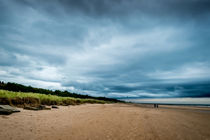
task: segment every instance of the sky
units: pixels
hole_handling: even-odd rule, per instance
[[[93,96],[103,96],[117,98],[150,98],[183,97],[210,97],[210,0],[204,0],[117,0],[0,0],[0,80],[7,82],[14,82],[41,88],[65,90],[82,94],[87,94]]]

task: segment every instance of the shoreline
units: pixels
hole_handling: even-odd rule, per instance
[[[176,106],[183,106],[196,107],[208,107],[206,108],[210,107],[210,104],[177,104],[163,103],[132,103],[135,104],[141,104],[145,105],[143,104],[148,105],[155,105],[153,104],[163,105]]]
[[[196,106],[210,106],[210,97],[172,97],[174,98],[170,97],[172,98],[135,98],[121,99],[119,100],[133,103],[148,104],[154,104],[171,105],[179,105]]]
[[[192,105],[188,105],[184,104],[186,105],[174,104],[158,104],[159,107],[155,109],[170,109],[168,110],[172,109],[188,111],[197,112],[203,112],[210,113],[210,107],[206,106],[200,106]],[[154,108],[154,104],[149,104],[151,103],[147,104],[143,103],[144,104],[138,103],[128,103],[128,104],[139,107],[143,107]]]

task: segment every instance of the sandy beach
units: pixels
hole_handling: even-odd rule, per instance
[[[124,104],[85,104],[87,105],[69,106],[61,106],[57,109],[37,111],[32,111],[20,109],[21,113],[15,113],[8,116],[4,115],[0,115],[0,140],[73,140],[93,140],[97,139],[104,140],[150,140],[178,140],[182,139],[189,140],[206,140],[210,139],[210,108],[179,107],[161,106],[157,109],[153,108],[150,106],[139,106]]]

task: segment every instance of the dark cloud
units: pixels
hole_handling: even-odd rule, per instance
[[[195,0],[175,0],[177,1],[169,0],[161,0],[157,2],[157,1],[153,0],[148,2],[147,0],[133,0],[129,1],[123,0],[114,0],[116,1],[108,0],[100,0],[102,1],[94,0],[89,1],[87,0],[67,0],[53,1],[53,2],[49,0],[50,1],[40,1],[37,3],[44,3],[45,7],[49,6],[47,9],[51,6],[56,6],[52,3],[55,2],[61,5],[66,10],[69,12],[75,11],[83,13],[88,15],[95,16],[111,16],[109,15],[116,16],[123,16],[123,14],[129,15],[136,12],[152,14],[157,15],[176,15],[181,16],[179,15],[185,16],[183,15],[195,16],[205,14],[209,12],[210,6],[210,2],[207,0],[201,0],[203,1]],[[35,2],[28,1],[28,3],[32,2],[31,3],[33,7],[34,3]],[[27,1],[24,2],[27,3]]]
[[[0,76],[1,80],[16,82],[54,89],[63,89],[96,96],[121,97],[209,97],[209,85],[210,73],[209,41],[210,33],[209,27],[210,21],[210,2],[207,0],[159,0],[161,1],[133,0],[130,1],[122,0],[46,0],[9,0],[5,1],[0,1]]]

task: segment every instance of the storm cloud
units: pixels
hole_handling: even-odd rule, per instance
[[[0,80],[7,82],[17,82],[22,84],[45,88],[66,90],[83,94],[87,94],[95,96],[101,96],[121,98],[128,97],[210,97],[210,49],[210,2],[207,0],[149,0],[132,0],[128,1],[124,0],[22,0],[0,0]]]

